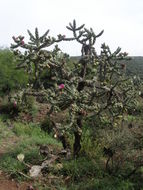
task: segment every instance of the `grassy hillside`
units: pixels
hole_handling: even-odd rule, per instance
[[[142,79],[143,77],[143,57],[141,56],[133,56],[135,57],[131,57],[131,60],[126,62],[127,66],[127,73],[132,75],[136,74],[134,75],[139,75]]]

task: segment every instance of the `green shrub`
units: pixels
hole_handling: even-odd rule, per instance
[[[36,116],[37,112],[38,114],[38,104],[37,106],[35,97],[31,96],[26,96],[25,99],[24,104],[25,102],[24,106],[25,104],[25,108],[24,108],[26,112],[27,112],[33,116],[33,117]]]
[[[28,77],[24,72],[24,70],[17,70],[15,69],[17,64],[18,63],[14,61],[14,56],[12,52],[8,49],[1,49],[0,52],[0,69],[0,95],[3,96],[10,93],[11,92],[15,90],[17,90],[21,88],[21,87],[25,87],[28,81]]]
[[[53,130],[53,126],[52,122],[51,122],[49,117],[46,118],[41,122],[40,127],[43,131],[48,132],[48,134],[55,132]]]
[[[1,113],[9,116],[9,117],[13,117],[18,116],[19,112],[21,111],[21,107],[15,100],[12,102],[5,100],[7,101],[3,101],[0,106],[0,111]]]

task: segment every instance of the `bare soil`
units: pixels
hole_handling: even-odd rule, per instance
[[[1,171],[0,172],[0,190],[29,190],[27,189],[31,190],[29,188],[31,184],[27,183],[29,182],[25,182],[19,183],[17,182],[12,179],[11,179],[5,174]]]

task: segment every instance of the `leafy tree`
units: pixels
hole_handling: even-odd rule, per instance
[[[28,76],[21,70],[18,70],[18,72],[15,68],[17,64],[14,60],[14,57],[12,52],[8,49],[1,49],[0,52],[0,85],[0,94],[2,95],[9,94],[10,92],[20,88],[26,86],[28,80]]]

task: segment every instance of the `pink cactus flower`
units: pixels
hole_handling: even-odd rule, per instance
[[[22,39],[21,44],[24,45],[24,41]]]
[[[17,106],[17,102],[15,100],[13,103],[14,108],[15,107]]]
[[[59,87],[59,89],[62,89],[66,86],[64,84],[60,84]]]

